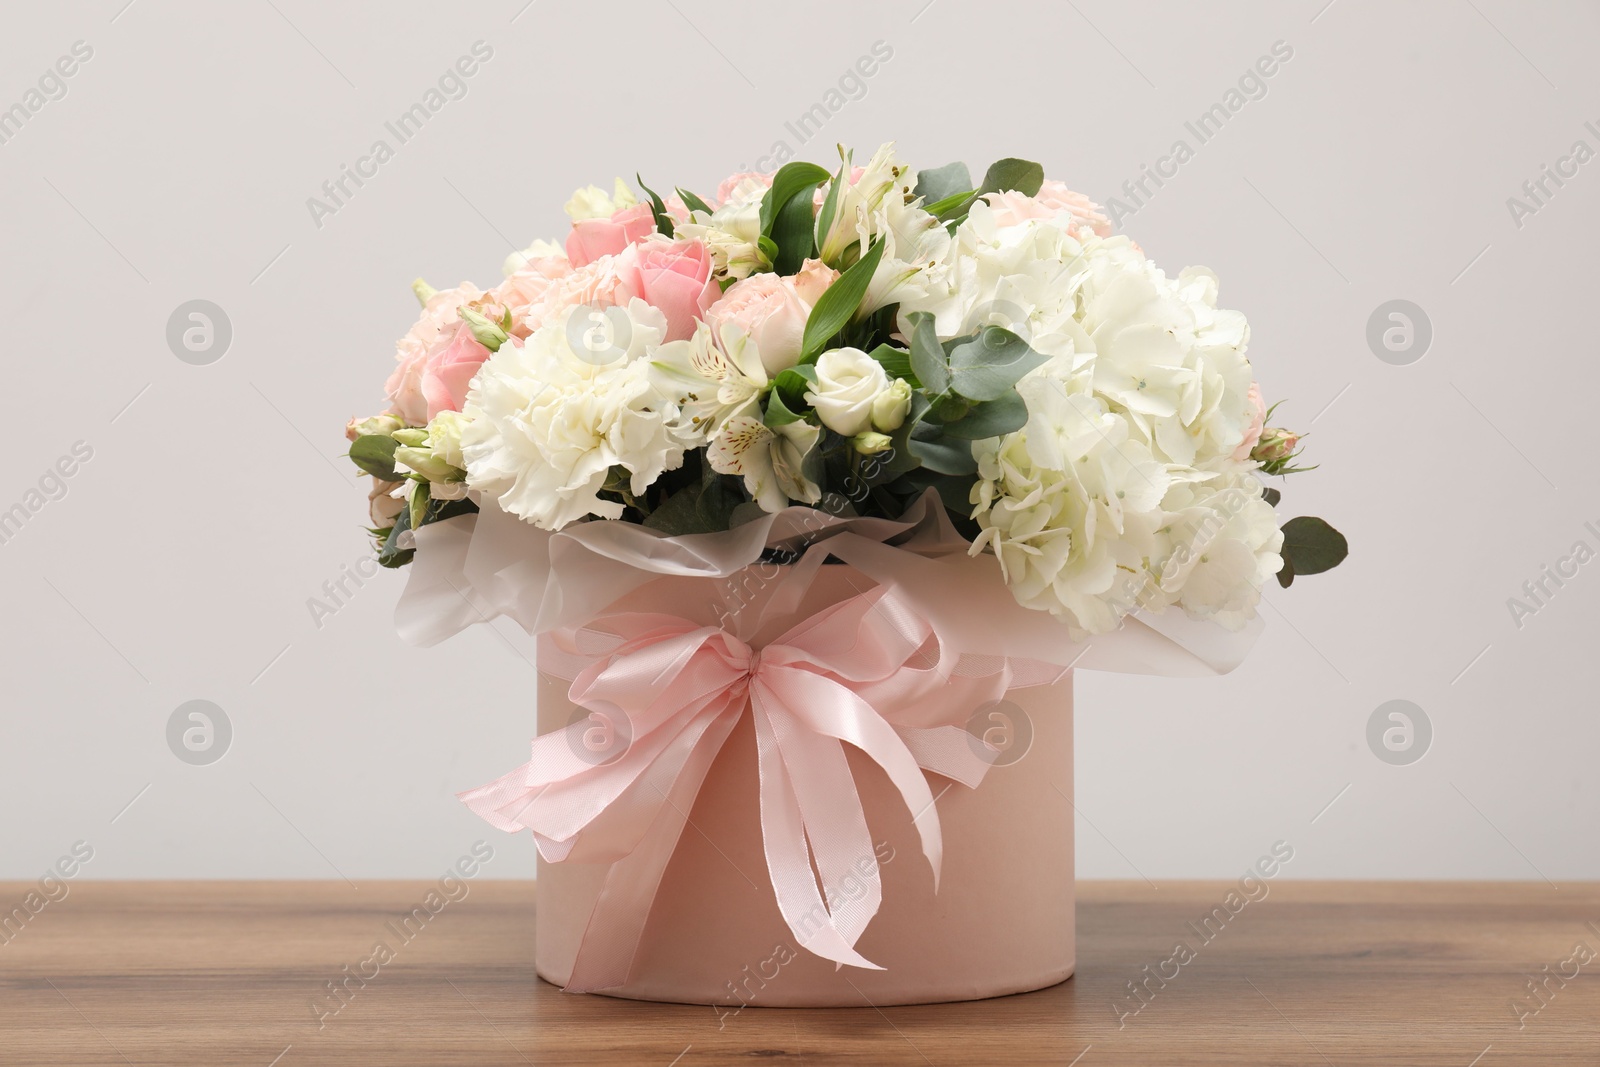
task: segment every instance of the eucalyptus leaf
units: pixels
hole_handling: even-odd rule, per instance
[[[643,526],[673,536],[702,532],[697,507],[702,485],[692,484],[671,495],[643,519]]]
[[[974,188],[970,172],[965,164],[959,161],[936,168],[925,169],[918,172],[914,195],[923,199],[926,205],[941,201],[959,193],[963,196],[970,196]],[[925,210],[933,211],[925,205]]]
[[[1322,519],[1310,516],[1300,516],[1288,520],[1282,528],[1284,540],[1281,554],[1292,568],[1292,576],[1321,573],[1331,569],[1343,561],[1348,555],[1348,544],[1346,538]]]
[[[410,561],[414,554],[414,548],[403,549],[399,548],[401,535],[410,530],[410,518],[409,509],[402,508],[378,553],[377,561],[381,566],[392,569],[403,566]]]
[[[913,312],[907,317],[912,326],[911,344],[909,362],[925,392],[931,396],[943,394],[949,390],[951,383],[951,375],[945,352],[938,338],[933,315],[926,312]]]
[[[976,440],[996,437],[1017,431],[1027,424],[1028,412],[1022,397],[1013,389],[997,399],[972,405],[964,417],[942,426],[945,436],[970,440]]]
[[[1281,491],[1273,487],[1265,487],[1263,490],[1263,499],[1271,506],[1276,507],[1279,503],[1281,499]]]
[[[952,475],[971,475],[977,472],[977,463],[972,453],[972,442],[948,437],[942,434],[922,438],[913,433],[909,440],[909,449],[921,462],[922,466],[939,474]]]
[[[399,442],[387,435],[365,435],[357,438],[352,444],[348,454],[351,460],[363,471],[383,481],[393,482],[401,479],[394,466],[394,455]]]
[[[949,357],[953,390],[962,396],[979,401],[993,401],[1007,394],[1024,375],[1044,363],[1048,357],[1035,351],[1017,334],[998,326],[986,326],[970,338],[953,345]]]
[[[835,335],[848,324],[858,310],[884,251],[883,239],[879,237],[860,260],[833,282],[814,305],[804,328],[801,362],[814,362]]]
[[[1007,191],[1017,191],[1031,197],[1037,195],[1044,179],[1044,168],[1036,162],[1007,157],[992,164],[986,173],[983,184],[979,187],[978,196]]]
[[[709,476],[695,499],[695,519],[700,532],[719,532],[729,529],[733,512],[743,500],[742,494],[728,490],[721,475],[714,473],[707,463],[705,473]]]

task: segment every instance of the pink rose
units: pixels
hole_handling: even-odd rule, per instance
[[[640,203],[617,211],[608,218],[596,218],[576,220],[566,242],[566,251],[572,266],[581,268],[606,255],[615,255],[654,232],[656,227],[651,207],[648,203]]]
[[[1111,235],[1112,225],[1109,219],[1101,213],[1100,206],[1083,194],[1070,190],[1064,183],[1047,179],[1042,184],[1036,199],[1041,203],[1057,211],[1070,214],[1075,221],[1079,236],[1085,236],[1085,230],[1103,238]]]
[[[431,422],[441,411],[460,411],[466,399],[470,383],[478,368],[491,354],[489,349],[477,341],[468,325],[462,321],[448,341],[434,348],[425,361],[420,378],[420,389],[427,405],[427,420]]]
[[[1241,443],[1234,452],[1232,458],[1239,461],[1248,460],[1260,440],[1263,432],[1266,409],[1258,383],[1253,382],[1248,391],[1247,399],[1253,408],[1252,420]]]
[[[731,204],[742,204],[761,199],[766,189],[771,188],[775,173],[750,171],[736,173],[723,180],[717,189],[714,206],[719,208]]]
[[[436,291],[427,301],[418,320],[397,344],[397,365],[385,386],[392,410],[409,426],[421,426],[427,423],[427,402],[421,391],[422,373],[430,351],[453,335],[461,307],[478,304],[486,296],[470,283],[464,282],[456,288]]]
[[[839,278],[839,272],[828,266],[819,259],[806,259],[798,273],[791,279],[800,298],[813,308],[822,295]]]
[[[794,279],[770,273],[758,273],[734,284],[706,311],[705,318],[719,340],[724,327],[732,327],[755,342],[763,366],[770,378],[795,365],[801,355],[804,328],[813,305],[800,296]]]
[[[693,334],[696,323],[722,295],[719,285],[712,276],[713,264],[709,250],[702,240],[661,240],[646,241],[631,247],[628,251],[636,256],[637,295],[666,315],[668,326],[663,341],[686,339]]]
[[[1056,218],[1065,215],[1071,218],[1070,229],[1073,235],[1080,239],[1092,234],[1105,238],[1111,234],[1111,223],[1100,211],[1099,206],[1082,194],[1070,190],[1061,182],[1045,179],[1037,196],[1032,197],[1015,190],[992,194],[986,197],[993,211],[995,224],[1003,228],[1017,225],[1032,219]]]
[[[530,333],[548,322],[556,321],[567,310],[582,305],[599,307],[624,306],[633,298],[640,296],[638,268],[638,245],[631,245],[617,255],[601,256],[593,262],[553,279],[540,296],[529,305],[518,326],[522,334]]]
[[[525,338],[530,331],[526,321],[530,307],[539,303],[556,284],[574,273],[571,262],[565,256],[549,256],[528,260],[525,267],[508,275],[501,284],[487,294],[487,299],[509,311],[512,317],[511,336]]]

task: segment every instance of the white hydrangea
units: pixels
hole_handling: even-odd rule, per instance
[[[1166,462],[1135,432],[1132,418],[1089,389],[1087,380],[1074,370],[1076,355],[1056,356],[1017,385],[1030,415],[1023,430],[976,445],[980,473],[971,498],[980,531],[971,551],[992,550],[1020,603],[1061,616],[1076,637],[1109,632],[1132,610],[1159,612],[1175,605],[1194,616],[1237,628],[1254,615],[1262,585],[1280,569],[1282,536],[1273,509],[1262,498],[1260,485],[1246,468],[1220,475]]]
[[[1087,269],[1083,249],[1066,219],[1031,219],[1017,225],[1001,227],[988,203],[975,202],[966,221],[957,228],[953,243],[945,256],[924,272],[921,292],[910,291],[900,294],[902,325],[911,311],[934,313],[936,329],[940,337],[964,336],[986,325],[999,325],[1018,333],[1040,352],[1053,356],[1076,351],[1090,356],[1094,347],[1077,322],[1077,283]]]
[[[501,508],[546,529],[557,529],[590,516],[620,518],[624,506],[598,496],[617,466],[628,472],[624,482],[634,494],[642,494],[663,472],[681,467],[685,445],[671,429],[677,414],[674,403],[652,379],[647,353],[658,346],[666,329],[665,315],[637,298],[627,304],[628,328],[615,330],[618,343],[626,341],[624,352],[605,363],[579,357],[571,342],[583,327],[569,328],[568,318],[586,309],[572,309],[533,332],[522,345],[507,343],[479,368],[464,408],[460,445],[470,487],[494,498]]]
[[[1162,547],[1158,532],[1165,520],[1160,506],[1172,479],[1147,446],[1132,437],[1127,420],[1090,393],[1072,390],[1072,355],[1053,359],[1020,382],[1018,388],[1029,410],[1029,422],[1018,432],[977,443],[979,478],[973,490],[974,516],[982,529],[971,551],[992,548],[1019,603],[1063,617],[1076,636],[1113,630],[1121,619],[1124,575],[1145,575]]]

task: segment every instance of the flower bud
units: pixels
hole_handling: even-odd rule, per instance
[[[882,392],[874,399],[871,412],[871,422],[876,429],[887,433],[899,429],[903,424],[910,408],[912,393],[909,383],[902,379],[897,378]]]
[[[1274,427],[1264,430],[1258,443],[1251,453],[1251,459],[1263,464],[1281,463],[1291,457],[1298,447],[1300,435],[1286,429]]]
[[[420,447],[427,445],[428,441],[428,431],[423,428],[402,428],[391,431],[390,435],[403,446]]]
[[[397,467],[402,467],[421,476],[430,482],[447,482],[459,480],[464,476],[462,472],[434,455],[430,448],[408,446],[397,448],[394,457]]]
[[[402,428],[404,424],[398,417],[392,414],[385,414],[364,418],[353,418],[347,423],[346,436],[348,440],[353,441],[362,436],[387,436]]]
[[[882,433],[868,431],[855,436],[852,440],[852,444],[857,452],[868,455],[880,453],[892,447],[892,438]]]

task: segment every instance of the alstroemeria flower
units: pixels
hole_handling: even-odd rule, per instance
[[[676,430],[689,442],[698,446],[711,439],[730,418],[739,415],[760,415],[758,400],[769,384],[756,344],[730,324],[721,330],[720,344],[707,324],[701,323],[691,338],[662,345],[653,353],[651,375],[660,390],[675,401],[680,413]]]
[[[765,512],[778,512],[792,503],[815,504],[821,499],[821,488],[803,474],[803,463],[820,436],[820,428],[803,421],[796,421],[774,429],[749,416],[736,416],[727,420],[709,447],[707,457],[716,472],[743,476],[745,488]]]

